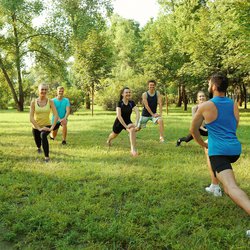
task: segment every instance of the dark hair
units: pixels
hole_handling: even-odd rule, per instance
[[[156,81],[153,79],[149,80],[148,79],[147,84],[149,84],[151,82],[155,84],[156,86]]]
[[[215,73],[210,77],[210,81],[216,86],[218,91],[221,92],[226,92],[226,91],[228,87],[228,79],[224,74],[220,73]]]
[[[122,93],[123,95],[124,90],[129,89],[127,90],[131,89],[128,87],[124,87],[120,92],[120,102],[123,98]]]

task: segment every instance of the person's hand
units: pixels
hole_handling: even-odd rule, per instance
[[[160,116],[160,115],[156,113],[152,115],[154,116],[152,117],[156,118]]]
[[[52,126],[51,126],[48,131],[51,131],[49,132],[53,131],[54,127]]]
[[[126,126],[128,127],[125,129],[129,129],[136,126],[134,124],[130,124]]]
[[[46,127],[42,127],[41,129],[40,127],[40,131],[51,131],[50,128]]]

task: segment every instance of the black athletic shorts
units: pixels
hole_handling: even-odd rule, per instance
[[[120,123],[118,119],[116,119],[113,125],[113,131],[115,134],[119,134],[123,129],[126,130],[126,128]],[[133,122],[130,120],[128,121],[123,121],[127,124],[129,124]]]
[[[224,155],[218,155],[214,156],[209,156],[209,157],[214,174],[216,177],[216,172],[219,173],[224,170],[228,169],[232,169],[231,163],[233,163],[237,161],[240,156],[241,155],[228,155],[230,156]]]
[[[208,136],[208,131],[205,131],[201,129],[199,129],[200,134],[203,136]]]

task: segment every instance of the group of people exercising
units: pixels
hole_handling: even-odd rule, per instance
[[[193,117],[190,132],[186,137],[182,137],[177,140],[176,146],[180,146],[183,141],[188,142],[193,139],[204,149],[207,161],[212,184],[204,189],[215,196],[221,196],[222,194],[219,182],[223,185],[224,190],[233,201],[250,215],[250,200],[244,191],[240,189],[236,183],[234,174],[231,164],[239,159],[241,152],[241,145],[236,135],[236,131],[239,121],[239,112],[237,104],[231,99],[225,96],[228,85],[228,81],[227,77],[217,72],[210,77],[208,91],[214,97],[207,102],[204,91],[199,91],[197,95],[198,104],[192,110]],[[136,132],[145,127],[149,120],[159,125],[159,142],[164,143],[164,125],[162,117],[162,99],[159,91],[156,91],[156,82],[153,80],[148,80],[148,90],[142,94],[143,108],[141,117],[135,102],[131,100],[131,90],[127,87],[123,88],[120,94],[120,99],[116,108],[116,118],[113,125],[113,129],[108,137],[107,142],[108,146],[111,146],[111,141],[117,137],[123,129],[129,133],[131,152],[132,157],[138,156],[136,145]],[[70,105],[68,99],[63,96],[64,90],[62,86],[57,89],[57,97],[50,101],[46,96],[48,88],[47,85],[41,84],[39,87],[39,97],[35,100],[31,102],[30,116],[30,120],[33,126],[33,133],[38,153],[41,153],[41,144],[43,148],[45,156],[45,162],[49,161],[49,146],[47,138],[49,134],[51,139],[55,139],[59,127],[62,126],[63,130],[63,139],[62,144],[66,144],[67,124],[67,118],[70,113]],[[134,124],[131,120],[131,115],[133,110],[136,115],[136,120]],[[50,109],[53,113],[52,124],[49,119]],[[208,136],[208,140],[204,141],[201,136]],[[157,107],[159,104],[159,113],[157,113]]]

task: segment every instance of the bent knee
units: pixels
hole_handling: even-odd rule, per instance
[[[132,133],[136,131],[136,128],[135,127],[131,127],[130,129],[129,127],[129,131]]]
[[[162,118],[160,118],[157,120],[158,124],[163,124],[163,122]]]

